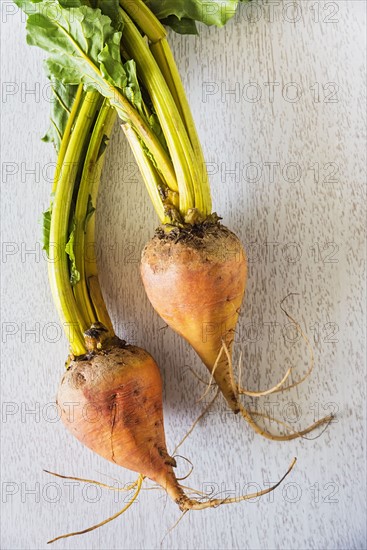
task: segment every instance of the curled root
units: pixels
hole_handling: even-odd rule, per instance
[[[306,380],[314,369],[314,364],[315,362],[313,349],[308,338],[301,328],[299,324],[286,310],[283,306],[283,304],[289,297],[295,295],[299,295],[296,293],[290,293],[280,302],[280,308],[284,313],[291,321],[294,325],[297,331],[301,336],[305,342],[308,348],[310,356],[310,366],[305,375],[297,381],[288,385],[284,387],[283,386],[286,381],[291,373],[293,368],[289,368],[286,373],[282,380],[272,388],[264,391],[253,392],[248,390],[245,390],[238,385],[238,393],[254,397],[258,397],[268,395],[273,393],[282,392],[290,389],[297,386]]]
[[[233,371],[231,354],[225,341],[222,338],[222,345],[215,362],[208,382],[204,381],[191,367],[187,367],[194,375],[198,379],[207,386],[206,390],[198,401],[201,401],[208,393],[210,389],[214,385],[214,374],[221,358],[223,351],[225,352],[229,367],[230,381],[232,386],[238,395],[244,395],[252,397],[260,397],[288,390],[297,386],[306,380],[309,376],[314,368],[314,364],[315,362],[313,350],[308,338],[301,328],[298,322],[287,312],[283,306],[284,301],[290,296],[298,294],[295,293],[290,293],[280,302],[280,308],[291,321],[294,325],[297,331],[301,336],[305,342],[308,348],[310,356],[310,366],[305,375],[297,381],[286,386],[283,386],[293,371],[293,367],[289,367],[282,379],[274,386],[268,389],[264,390],[255,391],[243,388],[240,384],[236,384],[233,377]],[[239,363],[239,379],[241,378],[242,356],[242,351],[241,353]]]
[[[237,390],[239,395],[246,395],[252,397],[259,397],[268,395],[277,391],[281,391],[280,389],[290,375],[292,371],[292,367],[290,367],[285,374],[281,381],[276,385],[272,388],[266,390],[260,391],[255,391],[247,390],[238,385]],[[223,350],[225,351],[228,357],[229,350],[227,346],[223,343],[212,372],[208,382],[203,379],[190,365],[186,368],[203,384],[207,387],[205,393],[197,400],[200,401],[208,394],[210,388],[216,385],[214,381],[214,373],[219,361],[221,355]],[[239,372],[240,373],[242,361],[242,351],[239,361]],[[239,375],[239,380],[241,377],[239,373]]]
[[[176,459],[177,457],[181,458],[190,464],[190,469],[188,473],[184,477],[178,478],[177,479],[178,481],[182,481],[188,478],[191,474],[194,468],[194,467],[193,463],[187,458],[182,455],[175,454],[172,458]]]
[[[320,436],[327,428],[333,419],[335,415],[329,415],[319,420],[308,427],[299,431],[295,430],[288,424],[278,419],[269,416],[265,414],[246,410],[241,404],[240,411],[244,418],[256,432],[268,439],[280,441],[285,441],[294,439],[300,437],[306,439],[314,439]],[[290,296],[297,295],[294,293],[289,293],[281,302],[280,306],[285,315],[290,319],[305,342],[308,348],[310,356],[310,367],[304,376],[296,382],[288,385],[284,387],[283,384],[287,376],[285,376],[281,382],[273,388],[269,393],[274,393],[288,390],[299,385],[306,380],[311,373],[314,367],[314,354],[313,349],[308,338],[294,318],[287,312],[283,306],[284,301]],[[253,420],[252,416],[258,416],[273,421],[282,426],[293,433],[285,435],[275,435],[270,433],[262,428]],[[309,438],[304,436],[316,428],[324,424],[324,429],[319,435],[314,438]]]
[[[308,370],[304,376],[300,379],[294,383],[279,389],[275,392],[281,391],[285,391],[297,386],[306,380],[311,373],[314,367],[315,360],[314,359],[314,354],[313,349],[308,338],[301,328],[298,322],[287,312],[283,306],[283,304],[287,299],[288,297],[298,295],[297,293],[290,293],[281,301],[280,306],[281,309],[284,313],[292,322],[294,324],[297,331],[301,336],[305,342],[308,348],[310,356],[310,366]]]
[[[325,429],[326,429],[335,416],[331,415],[327,416],[301,431],[294,430],[291,426],[280,420],[269,416],[264,413],[259,413],[254,411],[250,412],[239,402],[239,411],[242,416],[254,430],[257,433],[268,439],[278,441],[286,441],[298,438],[312,439],[314,438],[305,438],[304,436],[319,426],[325,424]],[[275,422],[293,433],[290,434],[282,435],[273,434],[258,425],[252,418],[253,415],[262,417]],[[231,371],[233,371],[231,355],[225,343],[223,341],[223,347],[227,356],[228,364]],[[274,391],[280,391],[273,388],[273,392],[267,392],[270,393],[274,393]]]
[[[224,504],[236,503],[247,500],[250,500],[269,493],[275,490],[289,474],[295,465],[297,459],[294,457],[288,469],[281,479],[271,487],[257,492],[237,497],[229,497],[221,499],[217,498],[204,501],[198,501],[190,499],[185,495],[181,494],[176,500],[182,512],[186,512],[190,510],[200,510],[208,508],[215,508]]]
[[[59,536],[49,541],[47,544],[52,544],[58,540],[68,538],[74,536],[81,535],[92,531],[112,521],[121,515],[128,510],[128,509],[134,502],[137,498],[140,492],[144,478],[144,476],[140,474],[137,480],[132,486],[136,486],[136,490],[135,490],[134,494],[130,500],[124,507],[124,508],[112,516],[105,520],[93,526],[80,531],[74,532]],[[60,476],[56,474],[59,477],[66,477],[64,476]],[[72,479],[78,479],[76,478],[69,478]]]
[[[239,386],[238,387],[238,393],[241,395],[246,395],[252,397],[258,397],[265,396],[270,394],[275,393],[278,391],[283,391],[282,385],[283,387],[283,385],[290,375],[292,371],[292,368],[289,368],[280,382],[273,387],[269,389],[260,391],[254,391],[246,390]]]
[[[238,384],[237,389],[239,395],[246,395],[252,397],[259,397],[268,395],[282,390],[280,389],[286,381],[290,375],[292,371],[292,366],[286,372],[284,376],[280,382],[271,388],[266,390],[255,391],[247,390],[243,388]],[[239,361],[238,375],[239,381],[241,378],[242,356],[242,352],[241,350]],[[228,353],[227,356],[228,358]]]
[[[329,415],[319,420],[306,428],[302,430],[298,431],[293,428],[288,424],[280,420],[260,412],[253,411],[249,411],[240,404],[240,412],[243,417],[249,424],[253,428],[255,432],[270,440],[279,441],[289,441],[297,438],[310,439],[310,440],[318,438],[322,435],[334,418],[334,415]],[[290,431],[293,433],[282,435],[273,434],[262,428],[253,420],[252,416],[258,416],[273,421]],[[323,424],[324,428],[320,434],[314,438],[305,437],[305,435],[309,433]]]
[[[280,420],[259,412],[247,410],[239,401],[238,396],[243,395],[254,397],[259,397],[288,390],[297,386],[307,379],[313,370],[315,361],[312,347],[308,338],[294,318],[287,312],[283,306],[284,301],[290,296],[295,294],[290,292],[281,302],[280,306],[282,310],[292,322],[308,347],[310,358],[310,365],[305,375],[295,382],[284,386],[293,369],[289,368],[280,382],[270,389],[261,391],[254,391],[246,390],[233,382],[233,367],[231,353],[229,348],[224,340],[222,340],[222,346],[214,366],[216,367],[223,350],[227,358],[227,362],[230,375],[230,383],[236,390],[238,411],[254,430],[257,433],[271,440],[282,441],[286,441],[301,437],[305,439],[315,439],[304,436],[323,424],[325,429],[315,437],[319,437],[327,428],[333,419],[334,415],[328,415],[302,430],[296,430],[288,424]],[[258,416],[273,421],[282,426],[291,433],[283,435],[273,434],[269,432],[257,424],[252,416]],[[209,385],[204,395],[209,391],[211,385]],[[239,367],[241,367],[241,356],[240,358]],[[213,367],[212,376],[214,371]],[[212,382],[212,377],[210,383]]]
[[[329,425],[334,419],[335,415],[331,414],[317,421],[308,427],[300,431],[295,430],[288,424],[278,419],[272,417],[263,413],[254,411],[248,411],[251,415],[255,416],[259,416],[282,425],[287,429],[291,431],[295,434],[294,438],[300,437],[307,440],[314,440],[318,438],[325,432]],[[323,429],[317,436],[313,437],[305,437],[306,434],[309,433],[323,424]]]
[[[117,491],[128,492],[135,488],[138,482],[138,479],[127,487],[120,488],[113,486],[97,481],[84,478],[63,475],[53,472],[47,470],[43,470],[44,472],[59,478],[64,479],[73,480],[96,485],[110,490]]]

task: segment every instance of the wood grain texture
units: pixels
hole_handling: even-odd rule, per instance
[[[288,300],[287,309],[300,322],[315,349],[316,365],[311,378],[297,390],[247,403],[289,421],[304,426],[333,409],[337,411],[337,420],[320,439],[273,443],[254,435],[245,423],[227,412],[221,400],[180,449],[196,466],[186,483],[197,489],[239,494],[280,478],[294,455],[299,461],[289,480],[268,498],[186,515],[173,532],[164,536],[180,515],[176,507],[157,491],[144,491],[127,515],[91,534],[57,543],[60,549],[100,549],[361,549],[366,548],[365,379],[365,257],[364,240],[365,198],[365,3],[361,1],[295,2],[301,12],[293,13],[288,2],[273,3],[274,20],[270,20],[270,4],[259,2],[256,13],[243,5],[236,18],[223,30],[202,29],[199,37],[170,36],[209,165],[215,209],[243,241],[250,259],[247,293],[237,335],[236,357],[243,355],[242,382],[253,390],[276,384],[289,365],[295,366],[294,379],[308,368],[307,347],[295,335],[278,305],[289,291],[300,294]],[[2,416],[2,463],[1,546],[5,549],[43,549],[49,538],[76,529],[85,528],[123,507],[122,495],[48,477],[43,468],[70,475],[127,482],[135,477],[83,449],[54,418],[53,402],[67,350],[47,284],[47,264],[40,251],[38,218],[48,201],[54,155],[51,147],[39,141],[48,119],[47,85],[41,67],[42,53],[25,45],[24,22],[9,2],[4,2],[1,37],[4,54],[2,65],[2,349],[1,372]],[[103,288],[118,334],[149,350],[161,366],[165,387],[165,420],[169,449],[173,449],[204,406],[197,402],[204,389],[187,368],[189,364],[204,378],[207,373],[187,345],[161,322],[146,299],[139,275],[139,255],[158,223],[121,132],[116,125],[104,172],[97,214],[99,261]],[[179,459],[179,472],[185,475],[188,465]]]

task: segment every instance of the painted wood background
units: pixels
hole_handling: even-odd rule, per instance
[[[290,364],[295,367],[295,377],[307,371],[309,360],[304,342],[298,338],[279,308],[280,300],[291,291],[299,294],[287,301],[287,307],[309,337],[316,355],[315,369],[308,381],[293,391],[256,400],[244,399],[250,407],[269,412],[299,428],[329,412],[337,412],[337,419],[319,439],[277,443],[257,437],[244,422],[228,413],[220,400],[180,449],[194,463],[194,472],[184,483],[204,491],[220,491],[227,496],[255,490],[281,477],[293,456],[299,457],[293,473],[276,492],[257,501],[189,514],[169,533],[180,514],[160,491],[145,491],[125,516],[91,534],[57,543],[60,549],[366,549],[365,466],[365,253],[364,244],[365,196],[365,40],[366,4],[362,1],[281,1],[242,6],[235,19],[224,30],[202,29],[199,37],[170,37],[201,137],[211,176],[215,209],[242,240],[250,258],[249,281],[237,337],[236,362],[243,352],[242,383],[253,390],[276,384]],[[42,469],[114,483],[132,481],[134,475],[100,459],[69,436],[55,416],[54,399],[67,351],[47,283],[46,261],[41,253],[39,215],[48,203],[54,159],[52,147],[39,141],[46,128],[49,108],[48,88],[41,66],[42,53],[25,45],[24,21],[17,9],[7,0],[2,3],[2,299],[2,351],[1,374],[2,410],[2,470],[1,537],[3,549],[43,549],[50,537],[90,526],[122,508],[126,495],[47,476]],[[139,276],[139,255],[158,223],[121,132],[116,125],[104,172],[98,208],[98,252],[104,293],[119,335],[144,346],[157,358],[164,378],[165,420],[169,450],[175,446],[204,407],[199,399],[205,388],[188,369],[189,365],[205,378],[205,370],[187,345],[161,322],[148,303]],[[180,458],[179,473],[184,477],[190,466]]]

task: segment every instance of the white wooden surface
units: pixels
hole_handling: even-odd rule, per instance
[[[206,491],[211,484],[217,490],[239,494],[280,478],[293,456],[299,457],[295,470],[280,489],[260,500],[187,515],[172,533],[166,534],[180,515],[176,507],[157,491],[142,492],[137,503],[125,516],[95,532],[57,543],[59,548],[87,549],[348,549],[366,549],[365,378],[365,282],[364,216],[365,186],[365,5],[364,1],[332,2],[259,3],[251,23],[249,8],[244,6],[225,30],[202,29],[200,37],[170,37],[210,166],[215,209],[246,244],[250,258],[249,282],[238,333],[237,354],[244,353],[243,384],[256,390],[277,382],[288,365],[293,364],[301,374],[309,364],[304,342],[290,343],[294,335],[278,305],[289,291],[300,295],[288,300],[288,309],[300,322],[315,348],[316,366],[312,377],[297,390],[256,401],[252,405],[269,412],[271,404],[280,419],[293,422],[296,405],[302,427],[334,409],[338,419],[317,441],[270,442],[254,435],[245,423],[227,412],[221,400],[180,449],[196,466],[186,484]],[[66,341],[55,326],[58,321],[47,285],[46,262],[40,253],[38,216],[47,204],[54,157],[52,147],[39,141],[46,127],[49,108],[39,50],[25,46],[24,22],[9,2],[3,3],[2,46],[2,335],[1,387],[2,397],[2,466],[1,540],[3,549],[46,549],[46,541],[53,536],[90,526],[123,507],[122,495],[94,489],[47,476],[41,469],[107,481],[109,476],[125,483],[135,476],[93,455],[70,436],[54,418],[53,401],[67,351]],[[204,405],[197,402],[204,388],[187,369],[188,364],[204,377],[206,372],[188,346],[162,324],[149,305],[140,281],[138,261],[141,249],[156,227],[156,219],[121,133],[116,126],[104,173],[98,211],[98,244],[103,289],[119,334],[147,348],[160,363],[165,385],[165,421],[169,450],[180,440]],[[184,476],[189,466],[181,460],[179,470]],[[276,81],[272,100],[268,83]],[[237,176],[225,171],[238,169]]]

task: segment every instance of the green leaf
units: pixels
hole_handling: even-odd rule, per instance
[[[52,78],[52,88],[53,98],[51,106],[50,121],[50,125],[48,130],[42,140],[46,142],[52,142],[58,154],[60,145],[65,129],[78,86],[70,85],[65,85],[59,80]],[[99,8],[103,14],[109,16],[115,29],[119,30],[123,27],[123,22],[120,13],[118,0],[94,0],[89,4],[94,8]],[[65,8],[77,8],[84,4],[79,0],[59,0],[60,5]]]
[[[162,19],[161,18],[161,23],[172,28],[176,33],[183,34],[188,34],[197,35],[198,33],[197,27],[195,21],[191,19],[185,18],[184,17],[180,19],[175,15],[171,15],[167,17]]]
[[[45,63],[49,77],[63,83],[64,87],[77,85],[82,81],[87,90],[96,90],[106,97],[117,111],[122,121],[129,120],[118,97],[119,93],[126,98],[151,128],[166,149],[166,144],[157,116],[150,116],[145,109],[134,60],[130,60],[123,64],[120,55],[120,47],[121,33],[114,30],[109,18],[101,13],[100,9],[93,9],[84,5],[74,8],[64,8],[58,0],[47,0],[37,3],[32,0],[26,0],[26,11],[30,12],[30,4],[32,9],[27,21],[27,40],[29,44],[38,46],[50,53]],[[55,132],[47,134],[46,139],[53,140],[58,144],[62,135],[63,125],[55,124]],[[68,5],[80,0],[59,0]],[[16,0],[19,4],[23,0]],[[52,121],[56,120],[54,115]]]
[[[51,106],[50,121],[50,125],[47,133],[43,136],[42,140],[46,142],[52,142],[58,154],[60,145],[75,97],[77,89],[77,86],[71,85],[65,85],[58,80],[51,78],[51,88],[53,96]]]
[[[93,205],[92,202],[92,198],[90,194],[88,197],[87,211],[84,226],[84,232],[86,232],[87,226],[88,223],[93,214],[95,213],[96,209]]]
[[[122,65],[120,55],[120,45],[121,33],[115,33],[110,40],[108,44],[106,44],[98,56],[96,60],[99,65],[103,78],[112,85],[121,89],[125,88],[127,81],[127,77]],[[98,84],[96,88],[98,91]]]
[[[137,81],[132,79],[133,75],[132,65],[128,66],[129,75],[125,70],[120,58],[120,45],[121,33],[116,31],[112,26],[110,18],[102,14],[99,9],[93,9],[85,5],[75,8],[63,8],[57,0],[46,0],[36,3],[31,0],[25,0],[25,12],[32,6],[32,14],[28,16],[27,25],[27,42],[31,45],[36,45],[48,52],[49,56],[45,63],[47,68],[48,75],[55,78],[65,84],[75,85],[83,82],[86,90],[96,90],[109,100],[112,106],[116,107],[118,114],[122,120],[126,120],[127,116],[118,98],[118,93],[124,94],[127,99],[138,96]],[[24,7],[23,0],[15,0],[20,6]]]
[[[102,141],[101,142],[100,147],[98,151],[97,160],[98,161],[105,151],[109,141],[109,137],[107,135],[103,135]]]
[[[13,0],[16,5],[20,8],[28,15],[30,15],[34,13],[39,9],[38,4],[42,3],[44,1],[42,0]]]
[[[91,0],[89,5],[93,8],[99,8],[104,15],[106,15],[111,19],[113,27],[117,30],[122,30],[123,26],[123,21],[121,15],[120,8],[118,0]]]
[[[227,23],[234,15],[239,4],[239,0],[146,0],[146,4],[155,14],[160,19],[165,19],[170,16],[174,16],[179,20],[186,19],[201,22],[209,26],[214,25],[221,27]]]
[[[119,4],[119,0],[59,0],[60,5],[65,8],[76,8],[84,5],[89,6],[94,9],[99,8],[103,14],[107,16],[111,19],[113,27],[117,30],[121,30],[123,26],[123,20],[121,16],[120,8]],[[44,0],[37,0],[40,1]]]
[[[124,65],[124,69],[126,73],[127,77],[127,82],[123,90],[125,96],[135,108],[136,108],[140,115],[144,117],[143,107],[142,102],[142,96],[140,88],[138,81],[136,69],[136,64],[134,60],[128,60]]]
[[[45,250],[48,258],[49,256],[50,238],[51,218],[52,214],[53,202],[51,202],[49,208],[45,211],[42,214],[42,228],[43,246],[43,250]]]
[[[86,6],[68,9],[61,6],[57,0],[47,0],[36,3],[26,0],[26,10],[31,3],[33,10],[27,19],[27,42],[31,45],[37,45],[49,53],[49,58],[45,61],[50,74],[60,80],[65,84],[79,84],[81,80],[89,87],[96,88],[100,85],[106,87],[105,79],[119,87],[126,85],[126,75],[121,64],[119,47],[121,34],[113,29],[110,18],[101,14],[100,10],[94,10]],[[15,0],[23,6],[22,0]]]
[[[60,5],[65,8],[74,8],[79,7],[84,4],[86,4],[86,2],[84,2],[84,3],[79,0],[59,0]],[[44,0],[40,0],[42,1]]]
[[[73,221],[72,228],[71,232],[70,232],[68,241],[65,248],[65,251],[69,258],[70,282],[72,286],[76,285],[80,280],[80,273],[77,268],[74,248],[75,230],[76,226],[75,221]]]

